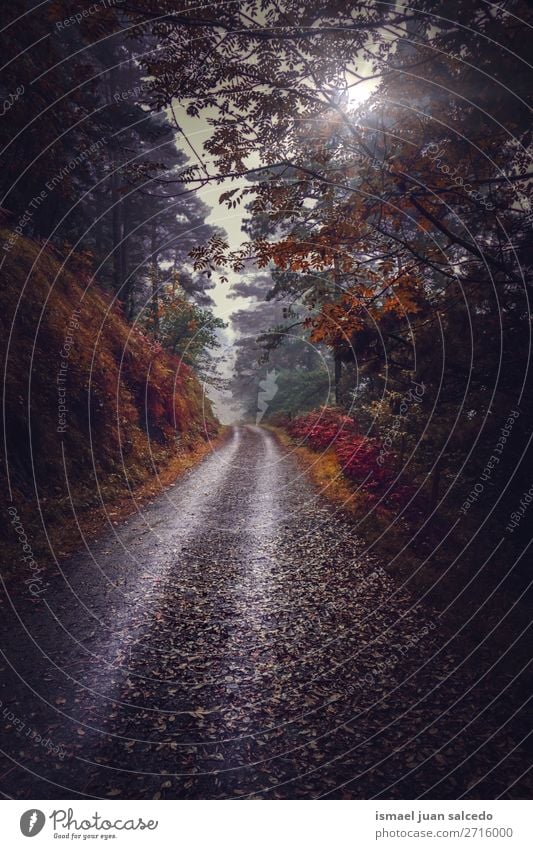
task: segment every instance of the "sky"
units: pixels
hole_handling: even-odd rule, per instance
[[[247,299],[231,297],[232,283],[240,279],[238,275],[229,273],[229,283],[222,283],[216,278],[214,287],[209,293],[214,302],[213,313],[227,323],[227,329],[221,333],[221,347],[216,353],[218,357],[222,353],[223,361],[219,369],[222,376],[226,378],[230,377],[233,369],[233,342],[235,334],[231,324],[231,314],[237,310],[251,307]],[[219,198],[223,191],[228,188],[231,181],[227,181],[227,185],[210,183],[198,189],[197,196],[210,208],[211,212],[206,219],[206,223],[223,228],[231,248],[237,248],[245,238],[242,229],[243,210],[238,207],[234,210],[230,210],[224,205],[219,205]],[[210,160],[203,150],[203,146],[210,134],[211,128],[206,119],[193,118],[187,115],[186,110],[175,100],[172,110],[174,118],[185,134],[176,133],[176,144],[188,157],[191,165],[201,161],[210,169]],[[215,412],[222,423],[228,424],[238,418],[238,413],[231,404],[232,399],[227,392],[222,392],[206,386],[206,392],[214,404]],[[238,184],[234,182],[230,185],[234,187]]]

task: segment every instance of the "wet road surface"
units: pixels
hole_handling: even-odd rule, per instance
[[[48,576],[44,593],[33,600],[22,586],[2,598],[1,774],[0,792],[14,798],[430,798],[483,798],[518,794],[524,759],[520,744],[524,723],[521,697],[511,676],[464,661],[435,614],[402,589],[367,553],[349,521],[334,512],[268,430],[250,426],[234,429],[226,443],[123,525],[105,529],[99,539]]]

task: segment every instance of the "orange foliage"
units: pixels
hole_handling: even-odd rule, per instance
[[[69,487],[75,491],[78,504],[98,503],[101,489],[120,482],[122,489],[146,479],[170,457],[215,434],[218,426],[192,369],[164,351],[124,319],[119,303],[101,290],[91,277],[88,256],[74,256],[65,262],[53,248],[39,245],[26,238],[17,238],[5,256],[2,272],[5,279],[0,291],[0,326],[5,343],[12,334],[7,355],[6,415],[7,451],[11,485],[22,502],[33,497],[35,489],[41,499],[70,499]],[[3,232],[4,241],[11,234]]]

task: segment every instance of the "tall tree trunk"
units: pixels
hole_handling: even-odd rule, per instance
[[[341,406],[341,391],[340,384],[342,373],[342,362],[339,354],[335,352],[334,357],[334,378],[335,398],[335,402],[337,406]]]
[[[335,351],[334,356],[334,376],[335,398],[335,402],[337,406],[341,406],[341,390],[340,385],[342,373],[342,363],[339,352]],[[336,256],[335,254],[333,263],[334,295],[336,298],[341,288],[341,280],[337,254]]]
[[[120,246],[122,231],[122,206],[119,198],[118,183],[118,176],[116,169],[118,164],[115,155],[113,155],[112,166],[113,172],[111,178],[112,221],[112,240],[113,244],[112,248],[113,262],[113,285],[116,293],[120,292],[123,280],[123,271],[121,266],[122,254]]]
[[[159,284],[158,275],[157,229],[155,219],[152,221],[151,238],[151,266],[152,288],[151,302],[153,325],[153,332],[154,338],[158,339],[160,330],[159,319],[159,293],[158,288]]]
[[[121,205],[123,211],[122,216],[122,229],[120,247],[120,269],[122,277],[122,300],[124,304],[127,317],[131,319],[133,312],[133,282],[129,275],[129,238],[132,226],[131,205],[131,200],[127,198],[123,198]]]
[[[429,507],[429,514],[433,512],[437,505],[439,494],[439,490],[442,467],[442,462],[441,457],[439,457],[434,467],[431,479],[431,487]]]
[[[111,198],[111,235],[112,243],[113,271],[112,275],[113,281],[113,287],[116,293],[120,292],[124,278],[121,266],[122,255],[120,247],[122,231],[122,205],[120,200],[119,185],[119,175],[117,171],[120,163],[118,154],[116,149],[112,148],[111,155],[111,174],[110,178]],[[116,88],[116,84],[118,77],[117,68],[111,68],[106,80],[108,92],[109,102],[112,102],[112,98]]]
[[[104,193],[96,188],[95,193],[95,222],[93,227],[94,247],[95,255],[98,257],[102,257],[107,253],[104,248],[105,237],[104,234],[104,218],[105,212]]]

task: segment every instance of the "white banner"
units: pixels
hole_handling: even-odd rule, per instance
[[[127,847],[186,847],[192,849],[323,849],[331,847],[363,849],[370,846],[421,849],[451,846],[478,847],[503,847],[510,849],[532,849],[533,838],[528,801],[259,801],[238,802],[228,801],[4,801],[1,810],[1,830],[4,847],[33,845],[37,848],[67,844]]]

